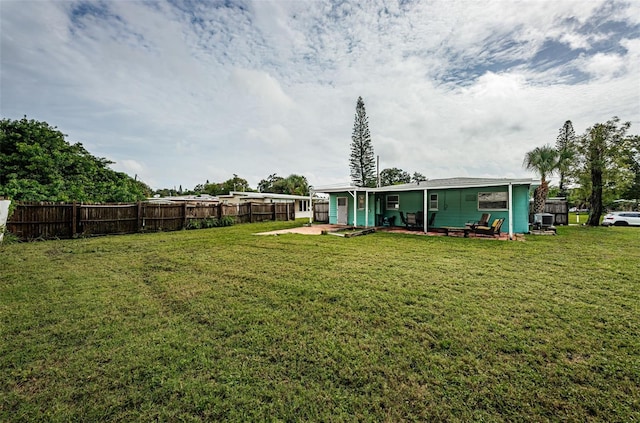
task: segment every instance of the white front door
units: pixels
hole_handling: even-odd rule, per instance
[[[348,221],[348,201],[347,197],[337,197],[337,224],[347,225]]]

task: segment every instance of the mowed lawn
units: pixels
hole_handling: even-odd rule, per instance
[[[353,238],[295,235],[257,236],[253,233],[295,225],[283,222],[239,225],[227,228],[4,245],[0,247],[0,421],[407,421],[639,421],[640,412],[640,228],[559,228],[559,236],[527,236],[525,243],[379,233]]]

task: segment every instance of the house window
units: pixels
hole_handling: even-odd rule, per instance
[[[299,210],[297,211],[304,212],[308,211],[309,207],[309,200],[300,200],[299,203]]]
[[[432,210],[437,211],[438,209],[438,194],[430,194],[429,197],[429,210]]]
[[[478,192],[478,210],[508,210],[508,192]]]
[[[391,209],[395,210],[399,209],[399,195],[387,195],[386,198],[386,208],[387,210]]]
[[[359,196],[358,194],[358,209],[362,210],[363,209],[365,208],[365,195],[360,194]]]

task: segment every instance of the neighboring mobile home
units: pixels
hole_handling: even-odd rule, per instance
[[[225,204],[240,204],[248,202],[261,203],[289,203],[295,210],[295,215],[296,219],[301,218],[310,218],[312,213],[311,202],[311,196],[306,196],[270,193],[250,192],[241,192],[233,191],[228,195],[220,195],[218,199]]]
[[[355,187],[351,186],[327,188],[317,190],[329,194],[329,223],[366,227],[388,225],[403,226],[400,214],[417,213],[422,219],[419,225],[425,232],[429,229],[441,227],[462,227],[468,222],[477,221],[483,213],[491,213],[491,219],[505,218],[502,230],[513,237],[514,233],[527,233],[529,229],[529,200],[532,189],[539,185],[539,181],[528,179],[451,178],[428,180],[423,182],[374,188]]]

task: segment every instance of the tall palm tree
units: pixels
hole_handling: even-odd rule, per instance
[[[537,147],[533,150],[526,153],[523,165],[526,169],[535,171],[540,175],[541,185],[534,191],[534,213],[540,213],[544,212],[544,208],[549,189],[549,185],[547,177],[552,175],[555,170],[557,170],[559,162],[559,154],[557,150],[549,145],[541,147]]]

